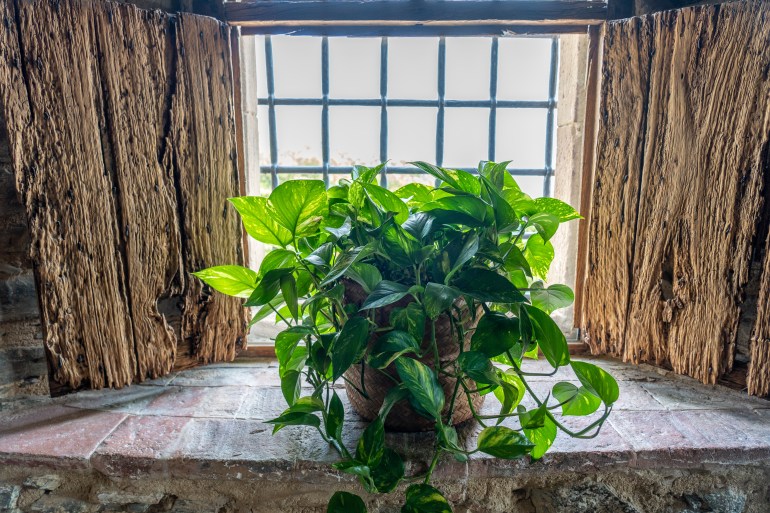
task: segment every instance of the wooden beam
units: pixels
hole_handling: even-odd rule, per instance
[[[532,35],[553,34],[575,34],[586,33],[589,26],[599,26],[592,24],[585,23],[581,24],[557,25],[532,24],[524,25],[477,24],[469,25],[413,25],[409,26],[387,25],[358,25],[354,26],[337,24],[310,26],[266,25],[241,27],[241,36],[255,35],[328,36],[363,37],[387,37],[391,36],[408,37],[439,37],[443,36],[454,37],[470,37]]]
[[[225,3],[225,17],[229,24],[248,27],[269,26],[303,27],[331,25],[352,27],[359,26],[442,26],[462,25],[470,23],[490,25],[574,25],[597,24],[606,19],[607,7],[605,2],[581,0],[523,0],[513,1],[481,0],[476,1],[464,0],[431,0],[406,2],[399,0],[347,0],[331,2],[320,0],[274,0],[231,3]]]
[[[596,157],[597,127],[597,121],[599,117],[599,100],[601,76],[601,60],[602,26],[592,26],[589,30],[589,40],[585,114],[582,158],[583,162],[580,201],[580,213],[582,217],[579,222],[575,285],[574,318],[575,327],[582,327],[583,295],[586,279],[586,271],[588,256],[588,243],[595,161]]]

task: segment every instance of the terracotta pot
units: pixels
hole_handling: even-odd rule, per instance
[[[371,420],[376,417],[387,393],[394,385],[393,381],[380,371],[364,364],[354,364],[344,375],[351,382],[366,391],[368,399],[360,394],[350,383],[345,383],[347,394],[353,409],[363,418]],[[434,430],[435,422],[415,412],[407,401],[401,401],[393,407],[385,422],[385,427],[392,431],[404,431],[409,432]],[[459,354],[459,343],[456,332],[451,328],[451,323],[448,315],[442,314],[436,321],[436,337],[439,359],[444,367],[447,362],[455,361]],[[473,415],[466,395],[461,392],[457,396],[451,421],[455,425],[471,419]],[[462,321],[465,331],[464,350],[468,349],[472,332],[478,321],[478,315],[473,319],[464,300],[458,299],[456,305],[462,313]],[[411,298],[404,298],[398,302],[375,310],[374,319],[379,326],[389,326],[390,313],[395,309],[404,307],[414,300]],[[345,302],[361,306],[368,294],[356,282],[345,280]],[[435,370],[435,358],[430,346],[430,324],[426,322],[422,343],[424,356],[419,360]],[[444,415],[448,414],[450,400],[456,383],[455,379],[439,374],[438,379],[446,397]],[[485,398],[474,392],[471,396],[474,410],[478,411]],[[393,365],[383,370],[393,376],[398,376]],[[370,349],[379,335],[375,333],[369,340]],[[475,384],[467,379],[468,386],[475,389]],[[363,369],[363,388],[361,387],[362,377],[362,365]]]

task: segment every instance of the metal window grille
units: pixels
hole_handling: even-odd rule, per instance
[[[559,56],[559,36],[550,37],[550,61],[547,99],[540,101],[501,100],[497,98],[499,57],[499,37],[491,37],[489,88],[489,98],[484,100],[458,100],[445,98],[446,82],[446,37],[440,37],[438,44],[438,78],[436,99],[396,99],[388,97],[388,37],[381,37],[380,64],[380,94],[378,98],[356,99],[329,98],[329,38],[323,35],[321,43],[321,97],[285,98],[276,96],[274,74],[274,55],[271,36],[266,35],[264,47],[266,67],[265,71],[267,95],[257,98],[258,104],[267,106],[268,118],[270,165],[259,166],[261,173],[269,174],[274,189],[279,183],[279,175],[291,173],[314,174],[320,175],[328,187],[331,174],[349,174],[353,166],[330,166],[330,150],[329,107],[337,106],[380,107],[379,157],[381,162],[388,161],[388,108],[393,107],[436,107],[435,164],[442,166],[444,158],[445,113],[447,108],[484,108],[489,110],[489,133],[487,159],[493,162],[496,158],[497,113],[501,109],[547,109],[544,168],[510,168],[509,172],[515,177],[542,177],[542,192],[544,196],[551,196],[551,180],[554,174],[554,134]],[[279,145],[276,120],[276,106],[321,106],[321,166],[282,165],[279,159]],[[383,186],[387,186],[387,176],[395,174],[414,174],[418,172],[415,168],[403,166],[386,166],[381,178]],[[459,168],[475,173],[477,168]]]

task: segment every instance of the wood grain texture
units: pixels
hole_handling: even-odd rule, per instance
[[[210,266],[243,262],[241,245],[233,242],[241,240],[242,230],[235,212],[225,199],[239,194],[232,77],[229,28],[210,19],[181,13],[176,26],[176,42],[178,51],[176,88],[171,109],[172,142],[174,150],[174,163],[178,186],[184,239],[185,268],[190,272]],[[236,349],[245,345],[245,313],[240,300],[215,293],[198,280],[187,280],[182,309],[181,338],[177,368],[193,364],[235,359]]]
[[[175,358],[177,338],[158,309],[158,299],[180,293],[184,280],[174,178],[170,164],[171,154],[167,140],[169,99],[175,76],[175,49],[170,38],[171,17],[158,11],[144,11],[129,5],[119,5],[106,2],[93,11],[96,43],[100,56],[100,77],[104,94],[103,107],[110,153],[104,154],[117,191],[118,207],[117,214],[127,271],[127,289],[136,351],[138,379],[155,378],[171,371]]]
[[[770,396],[770,231],[765,242],[764,263],[760,285],[760,294],[758,300],[756,318],[752,337],[750,343],[750,357],[747,375],[747,386],[749,394],[761,396]]]
[[[632,264],[638,198],[645,129],[649,80],[651,19],[635,19],[625,23],[612,23],[607,25],[604,43],[602,81],[596,156],[591,209],[592,214],[588,228],[589,239],[583,303],[581,307],[583,335],[595,353],[622,354],[626,327],[626,317],[631,285],[630,269]]]
[[[18,3],[18,44],[21,49],[19,63],[26,91],[26,107],[23,95],[13,91],[3,94],[13,150],[18,187],[27,211],[32,240],[31,254],[35,267],[52,382],[65,383],[75,388],[85,385],[97,388],[124,385],[131,382],[135,374],[136,361],[119,232],[116,220],[116,199],[108,170],[105,165],[102,142],[102,119],[96,106],[102,97],[98,74],[98,58],[94,49],[91,12],[70,1],[55,3],[39,0],[26,0]],[[5,82],[4,88],[15,87]]]
[[[591,265],[583,319],[594,352],[609,352],[632,362],[652,362],[712,384],[732,369],[740,312],[751,263],[751,255],[761,211],[770,110],[770,2],[737,2],[716,6],[695,7],[609,24],[607,32],[617,34],[640,24],[650,24],[644,37],[608,38],[605,42],[604,74],[614,80],[639,56],[649,60],[649,89],[630,102],[647,102],[641,114],[608,91],[602,103],[609,107],[608,116],[601,119],[600,135],[611,129],[615,138],[599,138],[597,174],[604,174],[608,180],[596,182],[589,260]],[[621,203],[608,202],[606,189],[623,192],[632,179],[638,180],[637,191]],[[637,200],[634,226],[619,225],[628,219],[625,207]],[[610,121],[624,117],[628,127],[619,129]],[[590,278],[597,264],[603,266],[600,280]],[[636,174],[627,175],[624,160],[632,161]],[[628,145],[638,146],[641,140],[642,153],[628,153]]]
[[[240,26],[283,25],[296,25],[307,26],[340,23],[351,25],[361,24],[376,25],[413,25],[460,24],[465,21],[477,21],[509,24],[518,22],[545,23],[553,25],[592,22],[597,23],[606,19],[607,7],[605,2],[580,0],[542,1],[537,0],[506,2],[491,0],[455,0],[449,9],[441,0],[432,0],[405,3],[398,0],[342,1],[332,3],[318,0],[275,0],[270,2],[258,1],[225,3],[225,17],[230,24]]]
[[[144,11],[133,6],[90,0],[0,0],[4,26],[0,31],[0,94],[16,182],[27,218],[53,395],[84,387],[119,387],[169,372],[174,367],[233,358],[246,328],[240,301],[215,295],[188,274],[208,265],[242,262],[240,225],[225,199],[238,193],[232,82],[228,27],[211,18]],[[181,320],[166,316],[181,304]]]

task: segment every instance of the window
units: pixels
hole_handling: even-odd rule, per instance
[[[559,40],[557,36],[519,37],[386,37],[374,38],[256,36],[256,101],[258,105],[260,192],[266,192],[286,179],[300,177],[322,178],[329,185],[350,172],[354,164],[372,165],[389,161],[381,182],[393,188],[417,179],[409,161],[425,160],[449,167],[475,170],[479,160],[511,160],[510,172],[532,196],[551,195],[553,191]]]

